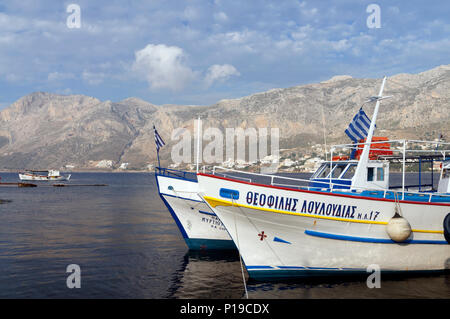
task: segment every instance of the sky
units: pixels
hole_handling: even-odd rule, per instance
[[[379,78],[400,73],[418,73],[449,62],[450,50],[450,1],[378,1],[344,0],[339,1],[257,0],[196,0],[174,1],[74,0],[68,1],[26,0],[20,1],[0,0],[0,110],[23,96],[38,91],[62,94],[83,94],[103,100],[119,101],[131,97],[137,97],[154,104],[211,105],[222,99],[238,98],[267,90],[323,81],[337,75],[349,75],[360,78]]]

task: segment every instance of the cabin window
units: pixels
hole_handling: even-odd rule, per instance
[[[383,167],[379,167],[378,169],[377,167],[377,181],[384,181],[384,169]]]
[[[350,165],[342,177],[344,179],[350,179],[354,176],[356,169],[356,165]]]
[[[326,164],[324,168],[319,175],[319,176],[316,177],[320,178],[325,178],[329,175],[330,171],[330,165],[328,164]]]
[[[367,181],[374,181],[374,169],[373,167],[370,167],[368,168]]]
[[[325,167],[326,165],[327,164],[322,164],[316,171],[313,175],[312,178],[317,178]]]
[[[346,168],[347,164],[337,164],[332,173],[332,177],[335,178],[341,177],[340,176],[344,170]]]

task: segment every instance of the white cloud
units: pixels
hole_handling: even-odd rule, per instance
[[[104,80],[106,76],[104,73],[97,73],[84,70],[82,74],[82,79],[86,82],[91,85],[97,85],[101,84]]]
[[[167,46],[163,44],[149,44],[143,49],[135,52],[135,60],[133,64],[132,69],[145,78],[151,89],[169,89],[175,91],[181,90],[187,85],[195,79],[195,73],[189,67],[185,65],[185,56],[184,52],[181,48],[174,46]]]
[[[222,12],[219,12],[214,14],[214,19],[219,22],[227,22],[228,20],[228,15],[227,17],[226,13]]]
[[[205,81],[208,86],[212,85],[215,81],[222,80],[224,80],[232,76],[239,76],[240,74],[235,67],[229,64],[220,65],[216,64],[208,68],[208,69],[207,73],[205,77]]]
[[[74,79],[75,77],[75,75],[71,73],[57,72],[52,72],[48,74],[48,81],[60,81],[70,79]]]
[[[189,7],[186,7],[183,13],[183,16],[187,19],[192,21],[193,20],[197,20],[200,16],[200,15],[199,11],[195,8],[191,6],[187,6]]]

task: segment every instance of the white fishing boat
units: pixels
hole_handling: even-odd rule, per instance
[[[325,162],[309,180],[272,175],[240,172],[239,176],[230,178],[231,173],[239,172],[215,166],[212,173],[198,173],[201,196],[224,224],[240,253],[250,277],[255,278],[268,278],[365,273],[369,266],[375,265],[385,272],[441,271],[450,268],[450,193],[449,180],[450,165],[443,164],[437,193],[431,186],[416,185],[409,187],[406,183],[406,166],[410,158],[415,156],[422,160],[420,151],[435,160],[445,160],[450,151],[441,150],[450,144],[430,142],[439,146],[439,150],[424,150],[416,146],[408,150],[408,145],[427,142],[401,140],[377,142],[373,140],[375,125],[386,79],[384,78],[378,96],[370,98],[377,103],[367,129],[366,142],[333,146],[331,153],[344,148],[358,148],[362,150],[359,159]],[[394,160],[400,162],[402,184],[397,186],[390,185],[389,165]],[[391,151],[398,154],[374,156],[377,150],[385,152],[384,148],[376,149],[376,144],[393,144]],[[222,176],[225,170],[227,177]]]
[[[216,215],[208,206],[198,194],[198,185],[195,173],[157,167],[155,172],[159,194],[162,200],[168,209],[177,225],[188,247],[192,250],[221,250],[236,249],[234,243],[222,223]]]
[[[158,190],[160,197],[168,209],[177,225],[189,249],[194,250],[229,250],[236,249],[233,241],[227,232],[223,224],[198,194],[199,192],[196,173],[164,168],[161,167],[159,157],[159,149],[165,145],[163,140],[157,131],[155,126],[153,126],[158,160],[158,166],[156,167],[155,174]],[[199,165],[197,162],[197,173]]]
[[[33,170],[27,170],[27,171],[19,173],[19,179],[23,181],[69,181],[69,180],[71,176],[70,174],[66,175],[61,175],[59,171],[57,170],[45,170],[41,171]]]

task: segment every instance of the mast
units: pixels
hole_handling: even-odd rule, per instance
[[[386,75],[383,79],[378,96],[371,98],[371,100],[376,100],[376,103],[369,130],[364,148],[356,169],[354,176],[352,179],[352,187],[363,187],[367,180],[367,169],[369,158],[370,149],[377,118],[378,112],[379,112],[380,100],[383,99],[382,95],[384,88],[386,80]]]
[[[200,140],[201,132],[200,134],[201,126],[201,122],[200,117],[198,117],[197,128],[197,148],[196,165],[196,171],[197,175],[199,173],[199,169],[200,153]]]

